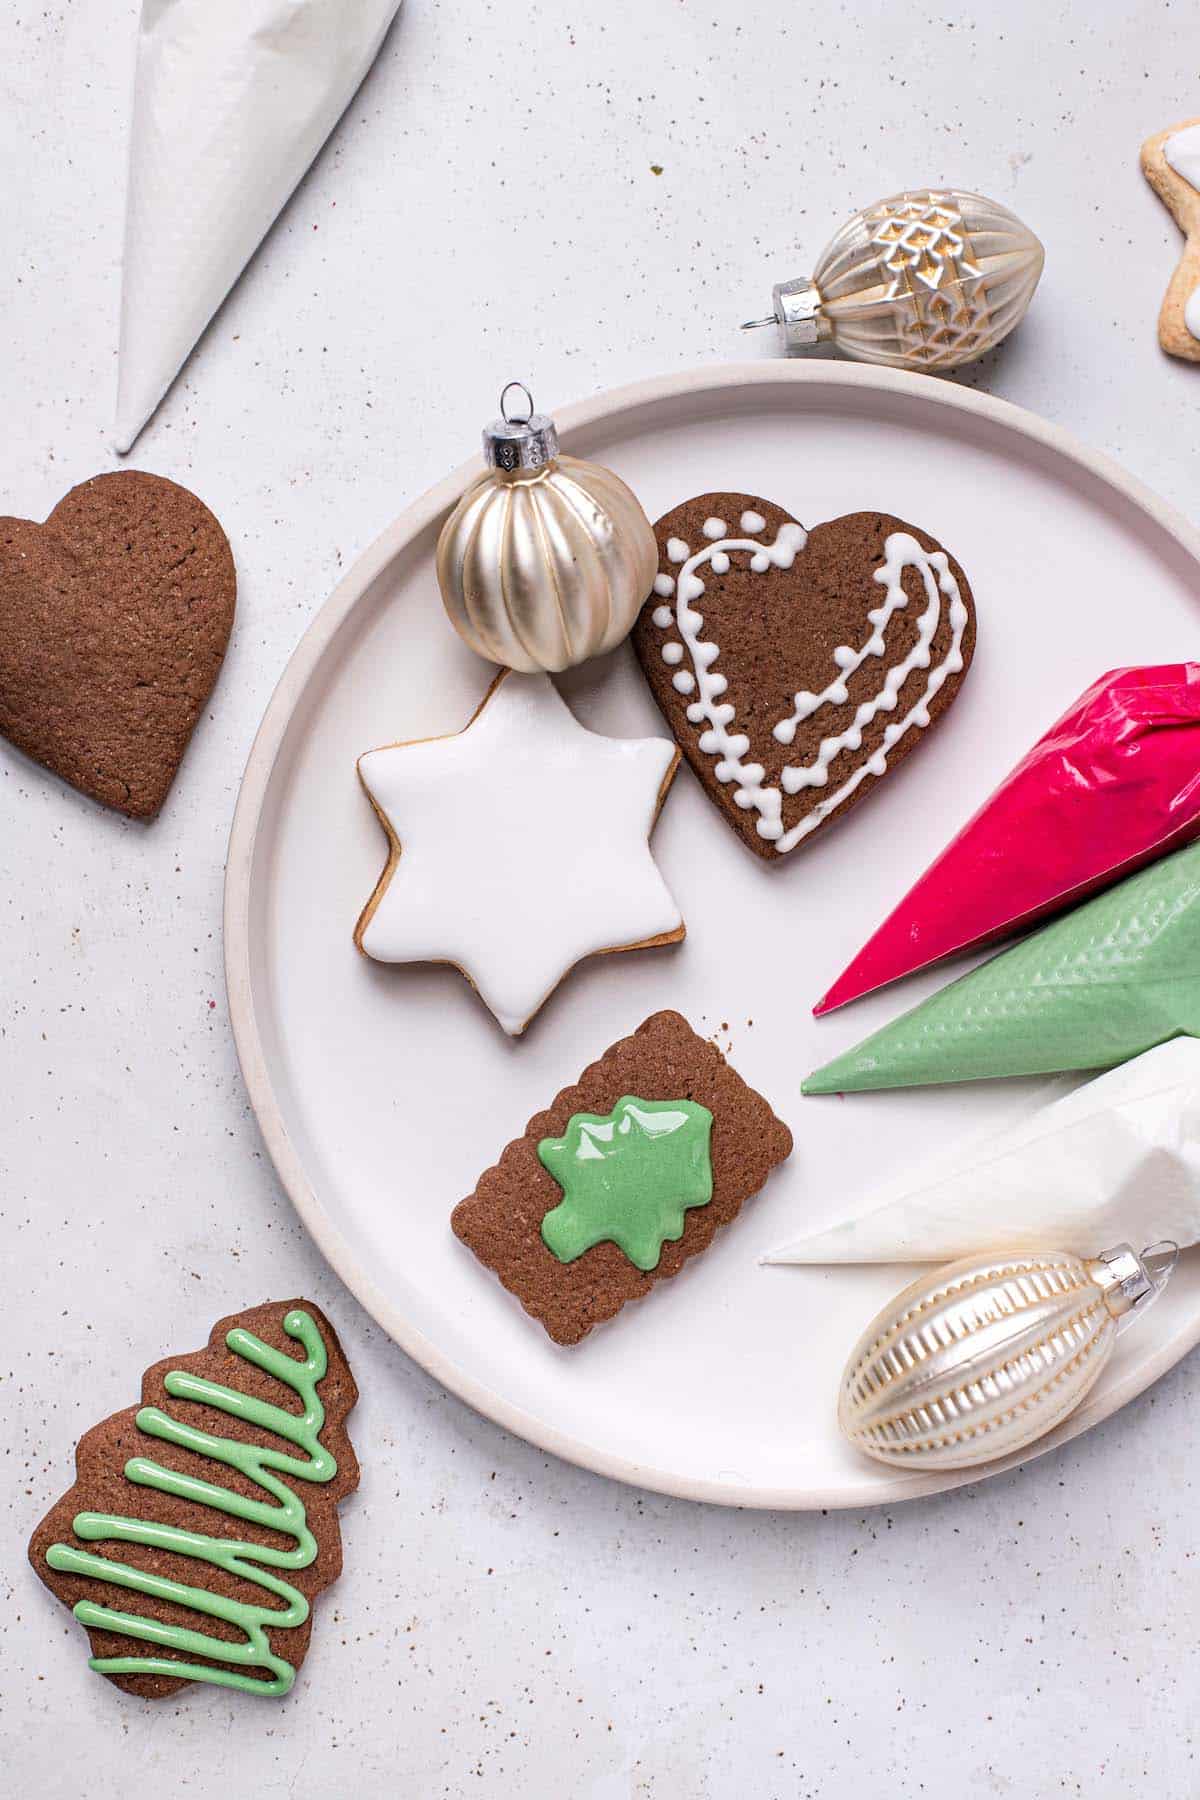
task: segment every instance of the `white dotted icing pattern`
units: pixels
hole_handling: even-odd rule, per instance
[[[737,781],[734,799],[739,808],[757,810],[756,831],[783,855],[804,839],[870,776],[880,777],[887,771],[887,754],[911,728],[923,729],[930,724],[929,704],[948,678],[963,669],[962,642],[969,615],[944,551],[926,553],[911,534],[897,531],[886,538],[884,560],[872,578],[885,589],[883,601],[867,613],[872,632],[861,649],[838,645],[832,657],[840,673],[819,695],[806,691],[795,694],[792,714],[773,728],[780,744],[793,743],[797,726],[825,706],[847,705],[849,678],[872,657],[884,657],[887,622],[909,604],[901,579],[909,566],[919,570],[926,596],[915,645],[905,658],[888,670],[878,693],[857,707],[853,721],[843,732],[824,738],[812,763],[784,766],[778,787],[766,783],[763,764],[743,761],[751,745],[745,734],[733,730],[736,706],[722,698],[729,683],[714,667],[720,655],[719,645],[704,636],[704,617],[694,604],[706,590],[696,570],[707,561],[717,575],[728,571],[731,553],[749,553],[752,572],[790,568],[808,540],[801,526],[785,522],[771,545],[748,539],[713,539],[693,555],[680,539],[668,540],[667,556],[681,566],[675,585],[675,607],[657,606],[652,619],[663,631],[676,624],[683,643],[669,642],[662,647],[663,660],[672,667],[689,657],[692,669],[678,668],[672,684],[680,694],[699,693],[686,712],[690,723],[706,726],[698,738],[700,751],[718,758],[715,775],[722,784]],[[887,724],[882,745],[838,787],[786,832],[782,822],[782,795],[828,785],[830,767],[843,752],[861,749],[864,730],[881,712],[894,712],[904,683],[918,669],[930,670],[923,694],[902,718]],[[931,647],[941,621],[943,598],[947,603],[952,642],[943,661],[931,669]],[[766,529],[761,515],[747,511],[739,521],[745,531]]]

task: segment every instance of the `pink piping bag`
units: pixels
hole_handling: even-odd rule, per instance
[[[1030,750],[896,907],[814,1009],[818,1016],[947,957],[986,945],[1071,905],[1200,835],[1200,662],[1112,670],[1092,685]]]

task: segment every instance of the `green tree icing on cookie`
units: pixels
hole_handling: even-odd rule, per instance
[[[710,1142],[713,1115],[703,1106],[691,1100],[648,1101],[628,1095],[619,1099],[609,1115],[574,1114],[563,1137],[540,1140],[537,1157],[563,1189],[563,1201],[544,1216],[541,1229],[544,1242],[559,1262],[569,1263],[600,1242],[613,1241],[636,1267],[647,1272],[658,1265],[664,1240],[677,1241],[683,1234],[685,1209],[709,1203],[713,1189]]]

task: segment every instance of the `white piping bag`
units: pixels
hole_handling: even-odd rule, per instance
[[[1182,1037],[1158,1046],[1007,1127],[950,1148],[924,1166],[872,1193],[835,1224],[786,1243],[761,1258],[771,1264],[943,1261],[1001,1246],[1007,1250],[1066,1247],[1085,1253],[1125,1240],[1142,1244],[1170,1238],[1182,1248],[1200,1241],[1200,1041]]]
[[[125,229],[116,438],[117,450],[128,451],[371,67],[401,0],[143,0],[139,28]]]

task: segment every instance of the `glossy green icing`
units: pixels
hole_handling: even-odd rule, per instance
[[[301,1498],[279,1475],[325,1484],[336,1474],[336,1460],[319,1440],[326,1415],[316,1389],[328,1366],[320,1331],[309,1313],[294,1308],[284,1319],[284,1330],[306,1350],[301,1362],[237,1326],[227,1334],[226,1345],[238,1356],[275,1377],[300,1397],[304,1412],[298,1414],[180,1370],[169,1371],[163,1383],[169,1396],[206,1405],[284,1440],[304,1452],[303,1460],[271,1446],[219,1437],[180,1422],[156,1406],[142,1407],[135,1419],[140,1432],[236,1470],[271,1496],[271,1500],[250,1499],[212,1481],[174,1471],[140,1455],[129,1460],[123,1473],[132,1482],[276,1531],[294,1541],[288,1548],[207,1535],[149,1521],[95,1512],[77,1514],[72,1529],[80,1540],[134,1543],[196,1559],[260,1587],[283,1604],[256,1605],[139,1569],[66,1544],[54,1544],[45,1553],[52,1568],[167,1601],[233,1625],[246,1634],[241,1644],[82,1599],[73,1614],[86,1628],[108,1630],[186,1654],[212,1657],[226,1669],[152,1654],[91,1658],[91,1668],[108,1675],[152,1674],[194,1680],[271,1696],[287,1694],[295,1678],[294,1666],[272,1651],[266,1632],[301,1625],[309,1615],[308,1599],[277,1571],[297,1572],[310,1566],[319,1552]],[[267,1681],[241,1671],[245,1669],[270,1669]]]
[[[540,1140],[536,1154],[563,1190],[563,1201],[544,1215],[540,1234],[557,1260],[567,1264],[600,1242],[613,1241],[636,1267],[647,1272],[658,1265],[664,1240],[677,1241],[683,1234],[685,1210],[710,1202],[713,1188],[710,1146],[712,1115],[704,1106],[689,1100],[649,1101],[627,1095],[605,1116],[581,1113],[572,1116],[563,1137]]]
[[[1178,1035],[1200,1036],[1200,846],[1191,846],[1148,867],[1045,926],[946,987],[813,1074],[803,1084],[804,1094],[823,1094],[1013,1076],[1110,1068]]]

